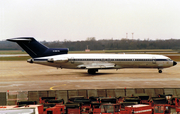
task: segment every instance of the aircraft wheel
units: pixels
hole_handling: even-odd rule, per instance
[[[162,73],[162,70],[159,70],[159,73]]]
[[[99,70],[95,69],[88,69],[88,73],[90,74],[94,74]]]

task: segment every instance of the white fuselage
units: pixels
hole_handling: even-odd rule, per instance
[[[41,57],[32,59],[33,63],[41,64],[44,65],[51,66],[59,68],[78,69],[112,69],[131,68],[160,68],[160,69],[169,67],[173,66],[173,61],[169,58],[165,56],[161,55],[145,54],[65,54],[61,55],[58,55],[45,57]]]

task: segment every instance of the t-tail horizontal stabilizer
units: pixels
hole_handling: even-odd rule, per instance
[[[49,48],[45,46],[37,41],[32,37],[21,37],[17,38],[7,39],[7,41],[15,42],[19,45],[33,58],[42,57],[56,55],[63,54],[67,54],[68,52],[68,48]]]

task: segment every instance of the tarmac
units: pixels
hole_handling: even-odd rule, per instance
[[[66,90],[89,89],[101,89],[136,88],[180,88],[180,62],[175,66],[169,68],[163,69],[163,73],[158,73],[158,69],[120,69],[116,71],[115,69],[107,70],[101,70],[95,75],[91,75],[87,73],[87,70],[83,69],[84,70],[78,69],[57,69],[53,67],[27,63],[26,61],[0,61],[0,92],[13,91],[28,91],[51,90]]]

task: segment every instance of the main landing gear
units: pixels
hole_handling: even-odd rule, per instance
[[[159,69],[158,67],[158,72],[161,73],[162,73],[162,69]]]
[[[98,72],[98,69],[88,69],[88,73],[91,74],[96,74],[94,73]]]

